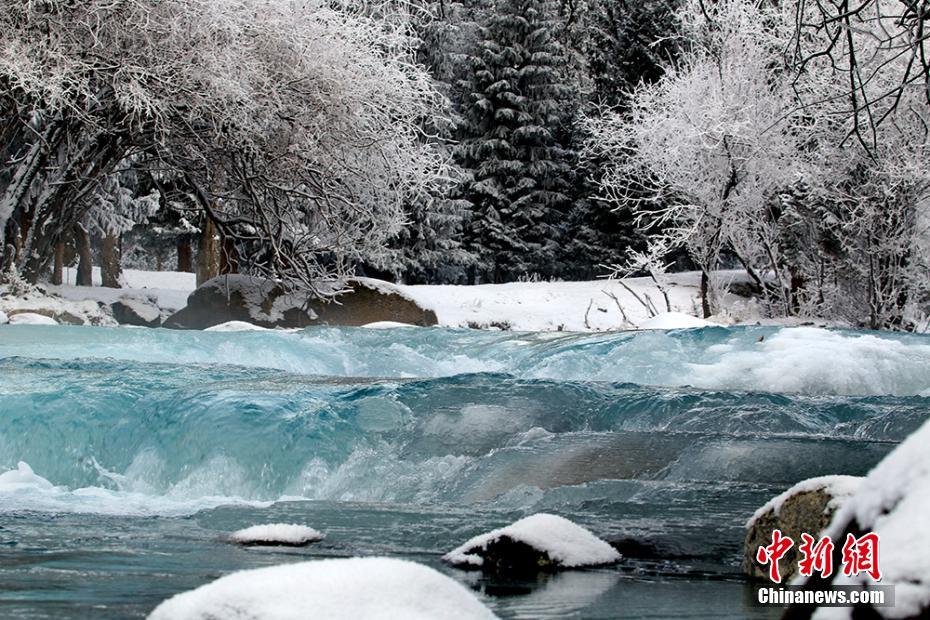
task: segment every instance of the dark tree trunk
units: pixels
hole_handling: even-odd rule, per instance
[[[65,245],[64,241],[60,241],[55,244],[54,259],[52,277],[52,285],[62,285],[64,281],[63,272],[64,274],[64,263]]]
[[[177,271],[190,273],[194,273],[193,258],[193,253],[191,244],[191,240],[187,235],[182,235],[177,238]]]
[[[205,282],[219,275],[219,234],[213,221],[208,215],[204,222],[203,229],[198,246],[197,265],[197,285],[199,286]]]
[[[74,230],[75,232],[75,241],[79,258],[76,281],[77,286],[93,286],[92,275],[92,256],[90,235],[83,226],[77,225]]]
[[[121,288],[120,282],[121,270],[121,252],[120,239],[118,235],[110,234],[106,234],[103,240],[101,262],[101,266],[102,286],[112,288]]]
[[[707,271],[703,270],[702,269],[700,285],[700,291],[703,315],[703,318],[708,319],[711,315],[711,310],[708,297],[709,279]]]

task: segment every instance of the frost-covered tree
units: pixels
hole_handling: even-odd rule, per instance
[[[573,154],[566,146],[564,127],[574,114],[575,100],[560,70],[564,63],[564,52],[556,37],[558,9],[548,0],[502,0],[486,4],[477,44],[470,57],[470,69],[462,85],[465,98],[461,108],[464,119],[459,160],[472,176],[464,185],[462,195],[473,207],[467,237],[479,260],[480,279],[499,282],[530,274],[551,276],[559,240],[559,223],[568,207]]]
[[[3,261],[35,280],[45,267],[53,244],[85,216],[101,183],[125,157],[133,156],[157,169],[180,172],[212,222],[249,251],[249,267],[258,272],[313,286],[320,278],[345,271],[364,250],[395,234],[403,220],[403,205],[410,195],[423,192],[442,173],[443,161],[421,138],[421,120],[438,112],[440,102],[427,75],[414,58],[416,42],[409,29],[410,4],[390,2],[358,9],[342,3],[239,0],[224,3],[222,11],[211,0],[111,1],[13,3],[0,12],[0,225],[4,240]]]
[[[857,67],[836,66],[828,55],[794,64],[784,55],[797,31],[795,6],[727,0],[713,4],[688,2],[680,12],[686,44],[682,59],[657,82],[637,89],[628,112],[592,119],[593,151],[612,160],[602,185],[611,201],[634,208],[641,227],[652,232],[650,256],[657,260],[674,247],[684,247],[703,273],[704,314],[714,312],[715,272],[727,260],[739,261],[756,284],[760,295],[773,314],[814,314],[874,327],[903,327],[926,296],[927,286],[926,169],[928,116],[919,91],[904,93],[896,104],[888,104],[889,122],[872,124],[873,140],[854,139],[864,125],[850,106],[849,76],[861,70],[871,76],[867,88],[882,92],[901,75],[897,64],[908,59],[880,46],[883,38],[866,30],[846,33],[871,53]],[[883,33],[895,25],[890,21],[870,24]],[[836,42],[838,54],[846,43]]]

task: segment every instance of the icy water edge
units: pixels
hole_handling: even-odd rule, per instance
[[[320,557],[384,555],[423,561],[468,584],[503,618],[769,618],[778,611],[755,607],[738,570],[744,522],[765,500],[802,478],[833,473],[863,474],[928,416],[930,337],[803,329],[747,328],[586,335],[497,333],[435,329],[374,330],[319,328],[295,332],[214,333],[66,327],[0,326],[0,473],[24,461],[50,483],[0,486],[0,618],[142,618],[162,599],[238,569]],[[625,541],[626,556],[618,567],[565,573],[528,582],[503,582],[444,567],[438,557],[473,535],[541,510],[579,521],[607,540]],[[276,521],[303,522],[327,533],[326,541],[302,550],[242,549],[223,542],[225,534],[249,524]]]

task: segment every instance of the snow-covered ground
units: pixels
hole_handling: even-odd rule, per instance
[[[436,313],[440,325],[447,327],[505,329],[520,331],[600,331],[624,329],[658,329],[685,328],[756,320],[758,314],[750,301],[731,295],[725,299],[726,313],[709,321],[700,318],[699,273],[685,272],[669,276],[667,304],[663,294],[651,279],[599,280],[576,282],[521,282],[492,285],[398,285],[379,283],[382,287],[397,291]],[[114,324],[107,317],[109,304],[126,297],[152,301],[160,308],[164,317],[185,306],[187,298],[196,286],[195,274],[169,271],[153,272],[126,269],[121,277],[125,287],[117,289],[100,286],[100,271],[94,268],[94,287],[75,286],[75,269],[65,269],[65,284],[59,286],[43,285],[47,294],[36,293],[26,297],[0,296],[0,311],[9,314],[45,309],[57,315],[66,313],[92,324]],[[739,271],[730,274],[734,280],[741,278]]]

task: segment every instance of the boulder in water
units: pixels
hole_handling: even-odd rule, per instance
[[[415,620],[434,620],[438,618],[454,618],[462,620],[489,620],[496,617],[474,594],[457,582],[433,569],[412,562],[385,558],[349,558],[296,563],[235,572],[194,590],[177,595],[160,604],[149,616],[149,620],[211,620],[220,618],[258,620],[303,620],[309,618],[336,620],[385,620],[394,619]]]
[[[42,312],[40,308],[33,310],[14,310],[9,312],[9,323],[23,325],[58,325],[59,323],[56,319],[51,316],[49,312]]]
[[[758,547],[771,544],[773,530],[777,529],[796,543],[779,561],[779,570],[783,583],[789,582],[797,571],[798,551],[802,532],[817,537],[827,527],[838,508],[857,490],[862,478],[851,476],[825,476],[805,480],[772,499],[759,509],[748,522],[742,564],[742,570],[753,579],[769,580],[768,568],[755,560]]]
[[[463,568],[473,568],[497,574],[529,574],[573,568],[611,564],[617,562],[621,556],[611,545],[597,537],[588,530],[564,518],[552,514],[539,513],[517,521],[509,526],[475,537],[443,557],[445,561]]]
[[[149,301],[128,296],[124,296],[119,299],[110,305],[114,317],[119,324],[146,327],[159,327],[161,324],[161,312],[158,306]]]
[[[841,568],[841,550],[850,535],[857,539],[869,533],[879,535],[878,569],[881,573],[880,585],[894,587],[894,606],[874,606],[861,603],[854,607],[819,609],[814,606],[795,606],[788,609],[784,618],[828,617],[842,619],[865,618],[930,619],[930,487],[930,421],[927,421],[869,472],[855,491],[836,512],[826,532],[835,543],[833,574],[826,579],[816,573],[802,584],[803,589],[820,589],[836,586],[851,586],[866,590],[874,581],[867,571],[847,577]]]
[[[189,296],[187,306],[166,319],[164,327],[178,329],[202,329],[232,321],[240,321],[263,327],[300,328],[313,325],[359,326],[379,321],[392,321],[424,326],[437,324],[435,312],[423,308],[388,283],[367,279],[354,280],[348,283],[349,292],[342,293],[333,300],[318,300],[305,293],[289,291],[275,281],[237,274],[230,274],[211,279],[198,288]]]

